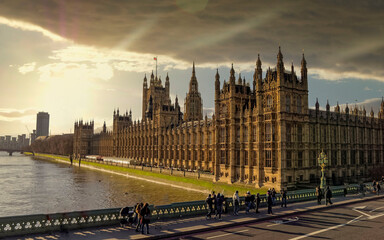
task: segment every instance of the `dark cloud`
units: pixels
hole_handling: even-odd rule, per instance
[[[184,0],[164,0],[160,1],[144,0],[137,1],[127,0],[102,1],[98,0],[89,1],[67,0],[2,0],[0,4],[0,15],[12,19],[20,20],[35,24],[78,43],[113,48],[121,48],[132,51],[144,53],[162,54],[189,61],[195,60],[201,63],[229,61],[240,62],[255,61],[257,53],[261,53],[263,61],[274,63],[278,44],[282,46],[286,63],[293,60],[298,66],[303,48],[306,53],[309,67],[325,69],[341,73],[346,72],[356,72],[384,79],[384,2],[375,0],[359,1],[256,1],[242,0],[238,1],[226,0],[215,1],[201,0],[190,1]]]
[[[34,115],[38,112],[37,111],[32,109],[27,109],[29,110],[19,111],[1,111],[0,109],[0,115],[1,117],[12,118],[18,118],[27,116]]]

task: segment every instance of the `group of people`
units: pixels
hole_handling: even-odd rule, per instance
[[[221,216],[223,209],[223,204],[225,201],[224,195],[219,193],[217,195],[213,191],[212,194],[209,194],[205,201],[207,205],[208,211],[206,218],[207,220],[210,219],[213,214],[215,215],[214,220],[218,216],[221,221]],[[261,201],[260,194],[252,195],[248,190],[244,199],[244,204],[246,208],[244,213],[248,214],[251,209],[255,209],[255,213],[259,213],[259,209]],[[276,204],[276,193],[275,189],[269,189],[266,195],[268,210],[268,214],[272,214],[272,206]],[[240,201],[239,192],[237,191],[232,195],[233,211],[233,215],[237,216],[239,214],[240,206]],[[287,207],[287,191],[282,189],[280,193],[281,199],[281,207]]]
[[[210,193],[206,199],[206,203],[208,208],[208,212],[206,216],[206,220],[211,219],[211,215],[215,215],[214,219],[218,218],[220,221],[223,208],[223,204],[225,200],[224,195],[219,193],[216,195],[214,191],[213,191],[211,195]]]
[[[317,198],[318,204],[319,205],[321,205],[321,202],[324,197],[325,197],[325,202],[327,206],[328,204],[328,203],[332,205],[333,204],[331,200],[332,196],[332,192],[328,185],[325,190],[323,190],[319,187],[321,186],[317,186],[316,188],[316,192],[315,193]],[[346,194],[346,192],[344,192],[344,197]]]
[[[145,226],[146,228],[146,233],[149,234],[150,213],[149,204],[147,203],[138,203],[134,206],[133,211],[130,212],[128,207],[124,208],[121,209],[120,214],[123,217],[121,223],[120,221],[121,226],[128,224],[131,226],[137,225],[135,231],[144,234]]]

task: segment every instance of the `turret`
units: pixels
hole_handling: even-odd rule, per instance
[[[106,122],[104,120],[103,129],[103,133],[106,133]]]
[[[203,113],[202,100],[200,94],[198,91],[198,82],[196,76],[195,69],[195,65],[193,61],[193,63],[192,74],[189,86],[189,91],[187,94],[185,101],[184,116],[184,120],[187,121],[191,121],[200,120],[203,118],[202,111]]]
[[[262,65],[259,54],[258,53],[258,58],[256,63],[256,67],[255,71],[254,76],[253,88],[255,92],[261,90],[262,78],[262,70],[261,65]]]
[[[233,62],[232,65],[230,72],[230,79],[229,84],[231,85],[235,85],[235,72],[233,66]]]
[[[382,98],[381,107],[380,112],[384,112],[384,98]]]
[[[346,103],[345,112],[347,114],[349,114],[349,110],[348,103]]]
[[[220,76],[218,72],[218,68],[215,76],[215,100],[218,100],[220,96]]]
[[[301,64],[301,81],[306,84],[307,82],[307,64],[305,59],[304,52],[303,54]]]
[[[371,110],[370,114],[371,118],[374,118],[374,112],[372,107],[371,106]]]
[[[336,106],[335,106],[334,110],[336,113],[340,113],[340,107],[338,101]]]
[[[316,111],[319,111],[319,105],[318,98],[316,98],[316,104],[315,105]]]
[[[243,84],[242,83],[241,73],[239,73],[238,82],[239,85]]]
[[[326,111],[329,112],[330,111],[330,107],[328,99],[327,98]]]
[[[170,90],[170,83],[168,73],[167,74],[165,84],[166,97],[167,96],[169,96]]]
[[[284,69],[283,54],[282,56],[280,45],[279,47],[279,51],[277,57],[277,64],[276,68],[277,72],[277,83],[279,86],[284,78],[284,71],[285,67]]]
[[[143,84],[143,88],[145,88],[146,90],[147,86],[147,82],[146,73],[144,79]]]
[[[153,86],[155,83],[155,81],[154,77],[153,70],[152,70],[150,82],[150,86]]]

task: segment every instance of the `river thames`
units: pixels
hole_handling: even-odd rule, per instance
[[[168,204],[174,202],[201,200],[205,199],[205,195],[201,193],[189,191],[149,182],[94,170],[80,168],[77,166],[70,166],[67,164],[40,160],[36,160],[31,157],[15,153],[11,156],[4,152],[0,152],[0,184],[1,188],[0,207],[0,216],[10,216],[73,211],[131,206],[138,202],[147,202],[151,204],[158,205]]]

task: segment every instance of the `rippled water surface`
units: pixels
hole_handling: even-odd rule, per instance
[[[0,216],[8,216],[32,214],[61,212],[70,211],[130,206],[138,202],[148,202],[151,204],[159,205],[185,201],[202,200],[205,196],[199,193],[148,182],[94,170],[85,169],[76,167],[71,167],[67,164],[33,159],[33,158],[15,153],[10,157],[6,152],[0,152]]]

